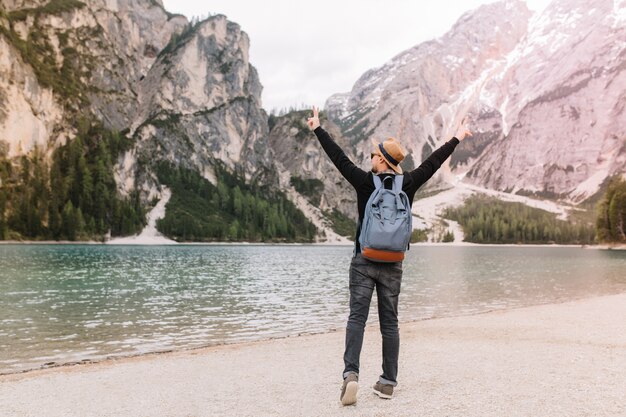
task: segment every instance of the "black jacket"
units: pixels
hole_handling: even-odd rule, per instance
[[[371,194],[375,189],[372,172],[363,170],[355,165],[346,155],[329,134],[320,125],[314,131],[324,150],[341,174],[355,189],[357,193],[358,217],[358,225],[362,223],[366,204]],[[420,166],[409,172],[404,172],[403,189],[412,204],[416,192],[440,167],[443,163],[452,153],[460,141],[454,137],[434,151]],[[360,253],[359,240],[360,231],[357,227],[356,236],[356,251]],[[383,178],[392,174],[379,174]]]

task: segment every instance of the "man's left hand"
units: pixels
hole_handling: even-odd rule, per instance
[[[454,136],[460,141],[464,140],[464,138],[468,136],[472,136],[472,132],[469,129],[467,125],[467,117],[465,117],[462,122],[460,126],[458,127],[456,132]]]

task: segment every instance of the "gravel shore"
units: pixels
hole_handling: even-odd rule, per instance
[[[398,386],[392,400],[381,400],[370,391],[380,372],[380,333],[377,327],[368,327],[362,354],[358,403],[354,406],[342,407],[339,401],[344,331],[302,336],[121,359],[0,376],[0,416],[134,416],[212,416],[575,416],[626,416],[626,293],[563,303],[492,312],[478,315],[437,319],[401,324],[401,344]]]

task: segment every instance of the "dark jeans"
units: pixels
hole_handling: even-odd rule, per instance
[[[402,262],[388,263],[379,263],[366,260],[360,253],[352,258],[349,276],[350,300],[350,313],[347,325],[344,359],[345,368],[343,373],[344,379],[350,371],[359,374],[359,361],[363,340],[364,330],[374,289],[376,289],[378,304],[378,311],[382,341],[382,354],[383,358],[382,367],[383,372],[379,379],[381,383],[397,385],[397,379],[399,347],[398,314],[398,298],[400,291],[402,275]]]

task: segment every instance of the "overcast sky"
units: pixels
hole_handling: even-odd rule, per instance
[[[443,35],[464,12],[494,1],[480,0],[441,0],[429,1],[407,0],[328,0],[309,1],[275,0],[262,2],[250,0],[163,0],[165,8],[170,12],[183,14],[189,18],[196,16],[204,18],[211,14],[221,13],[240,25],[250,38],[250,61],[257,68],[263,88],[263,107],[267,110],[314,105],[323,107],[325,100],[334,93],[350,91],[357,79],[368,69],[380,66],[399,53],[417,44]],[[543,10],[550,0],[527,0],[528,8],[536,11]]]

